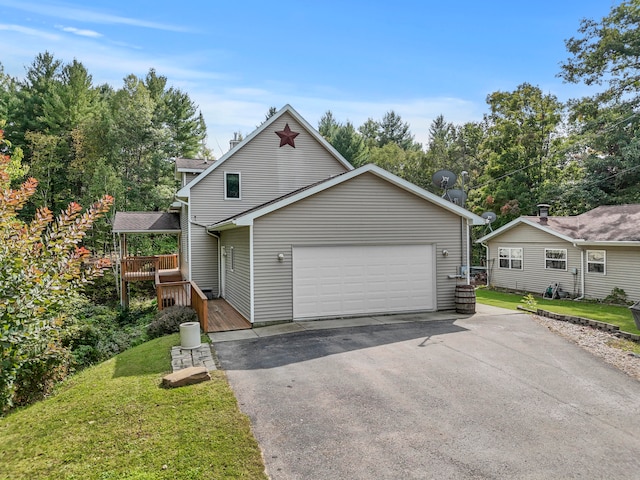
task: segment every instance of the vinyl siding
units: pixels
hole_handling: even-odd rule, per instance
[[[207,236],[202,225],[209,225],[288,193],[292,191],[345,171],[345,167],[327,152],[325,148],[310,135],[290,115],[285,114],[272,126],[253,139],[220,166],[191,189],[189,221],[193,222],[191,226],[191,263],[192,279],[202,288],[211,288],[217,295],[218,283],[217,244],[214,238]],[[224,172],[241,172],[241,200],[224,200]],[[274,132],[284,129],[286,122],[293,131],[301,132],[295,140],[296,149],[289,146],[279,147],[279,138]],[[182,228],[186,230],[187,221]]]
[[[559,283],[562,289],[573,295],[581,295],[580,275],[571,274],[571,268],[576,268],[579,273],[581,269],[581,251],[570,243],[562,240],[555,236],[528,225],[521,224],[502,234],[488,242],[489,250],[488,261],[490,280],[490,284],[495,287],[513,289],[542,294],[550,284]],[[518,248],[523,248],[523,270],[501,268],[499,264],[498,251],[499,247]],[[567,271],[545,268],[545,249],[567,249]]]
[[[611,291],[616,287],[623,289],[627,295],[628,299],[635,302],[640,301],[640,260],[640,248],[620,247],[585,247],[585,270],[587,270],[586,257],[586,250],[606,250],[606,265],[605,274],[592,273],[586,272],[585,277],[585,291],[588,298],[602,299],[611,294]]]
[[[346,171],[345,167],[334,158],[325,148],[288,114],[284,114],[279,120],[245,145],[191,189],[191,220],[203,224],[211,224],[274,199],[297,189]],[[224,200],[224,172],[241,172],[241,200]],[[295,139],[296,149],[288,145],[279,148],[279,138],[274,132],[283,130],[287,122],[292,130],[300,133]]]
[[[181,228],[180,243],[180,268],[183,278],[189,278],[189,263],[188,261],[189,257],[188,214],[188,207],[183,205],[180,211],[180,224]]]
[[[195,282],[200,289],[211,289],[214,295],[218,295],[218,250],[217,239],[207,234],[203,226],[191,223],[191,259],[192,263],[191,268],[191,280]]]
[[[250,259],[249,236],[249,228],[245,227],[223,232],[221,238],[221,245],[225,247],[227,254],[225,264],[225,300],[230,304],[247,319],[251,319],[250,294]],[[234,263],[234,269],[231,271],[231,247],[233,247]]]
[[[438,309],[452,309],[455,305],[454,297],[456,280],[446,277],[457,273],[460,264],[461,246],[461,222],[460,217],[391,184],[373,174],[367,173],[284,208],[257,219],[254,223],[255,322],[291,321],[293,314],[292,281],[292,246],[315,245],[366,245],[433,244],[436,254],[436,299]],[[278,262],[277,253],[284,253],[284,262]],[[440,253],[444,248],[450,252],[446,258]]]
[[[198,174],[189,172],[184,172],[182,178],[182,182],[181,187],[185,186],[198,176]]]

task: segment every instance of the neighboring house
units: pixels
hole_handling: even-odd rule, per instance
[[[458,275],[469,262],[469,230],[472,225],[485,225],[482,218],[373,165],[355,169],[313,128],[288,104],[219,159],[208,163],[201,160],[176,159],[176,176],[182,182],[173,207],[180,215],[180,270],[184,279],[194,283],[210,297],[223,298],[253,325],[294,320],[450,309],[455,308],[455,288],[458,283],[468,283],[468,276]]]
[[[559,283],[562,290],[574,297],[605,299],[616,287],[625,291],[629,300],[640,301],[640,208],[640,204],[612,206],[601,206],[577,216],[548,216],[547,206],[543,206],[539,216],[522,216],[476,241],[487,247],[487,264],[490,286],[539,293],[543,293],[549,285]]]

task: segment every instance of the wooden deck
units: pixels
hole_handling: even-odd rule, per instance
[[[243,316],[223,299],[207,300],[208,314],[208,325],[207,332],[218,332],[236,330],[251,329],[251,324]]]

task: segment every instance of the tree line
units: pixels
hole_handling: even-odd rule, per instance
[[[58,213],[74,200],[86,206],[105,193],[115,198],[113,210],[164,210],[171,203],[175,190],[172,157],[194,157],[211,155],[206,147],[206,126],[202,115],[187,93],[167,85],[167,79],[151,69],[143,79],[132,74],[124,78],[122,87],[116,89],[109,85],[94,85],[92,77],[82,63],[76,60],[65,64],[46,51],[36,56],[32,64],[27,67],[24,78],[18,79],[6,75],[0,64],[0,121],[4,122],[5,135],[13,144],[13,159],[22,158],[19,182],[28,175],[40,181],[38,191],[21,214],[27,216],[43,205]],[[102,243],[100,250],[108,249],[109,225],[104,220],[92,238]]]
[[[357,129],[350,121],[340,122],[328,110],[317,125],[321,134],[355,166],[374,163],[420,186],[438,193],[431,181],[432,174],[441,169],[468,173],[468,208],[477,213],[492,211],[498,215],[498,226],[522,215],[535,215],[537,203],[550,203],[554,215],[575,215],[604,204],[636,203],[640,201],[640,147],[637,134],[640,123],[639,101],[640,69],[637,60],[640,50],[640,0],[629,0],[615,7],[601,20],[583,20],[576,36],[565,41],[569,58],[561,64],[558,74],[565,82],[590,86],[595,91],[593,95],[561,103],[556,96],[525,82],[512,91],[499,91],[489,94],[486,99],[488,110],[481,121],[455,125],[438,116],[430,125],[428,145],[416,144],[408,124],[392,110],[380,120],[369,119]]]
[[[431,183],[432,173],[441,169],[467,173],[468,208],[478,213],[489,210],[498,214],[500,225],[522,214],[534,214],[538,203],[552,203],[553,214],[577,214],[602,204],[632,203],[640,200],[640,172],[636,134],[640,121],[637,109],[640,77],[636,60],[640,42],[640,0],[630,0],[613,7],[609,15],[599,21],[583,20],[576,36],[566,40],[568,59],[561,64],[558,76],[567,82],[597,87],[594,95],[562,103],[555,96],[525,82],[512,91],[497,91],[486,96],[488,111],[481,121],[455,125],[440,115],[431,123],[427,145],[417,144],[408,124],[393,110],[378,121],[370,118],[360,126],[336,119],[330,110],[319,121],[318,130],[354,167],[371,162],[437,194]],[[20,80],[5,75],[0,64],[0,120],[6,119],[5,134],[15,145],[14,158],[23,152],[23,168],[40,181],[40,190],[27,214],[43,204],[58,212],[72,200],[87,204],[105,193],[115,197],[114,210],[163,210],[170,204],[175,188],[171,157],[212,157],[206,146],[206,126],[202,116],[188,94],[166,84],[168,80],[151,69],[143,79],[130,74],[118,90],[108,85],[95,85],[85,67],[76,60],[66,65],[47,52],[38,55]],[[276,108],[271,108],[265,117],[272,116]]]

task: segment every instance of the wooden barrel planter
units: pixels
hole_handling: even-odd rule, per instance
[[[468,314],[475,314],[475,309],[476,304],[475,287],[472,285],[457,285],[455,291],[455,304],[457,313]]]

